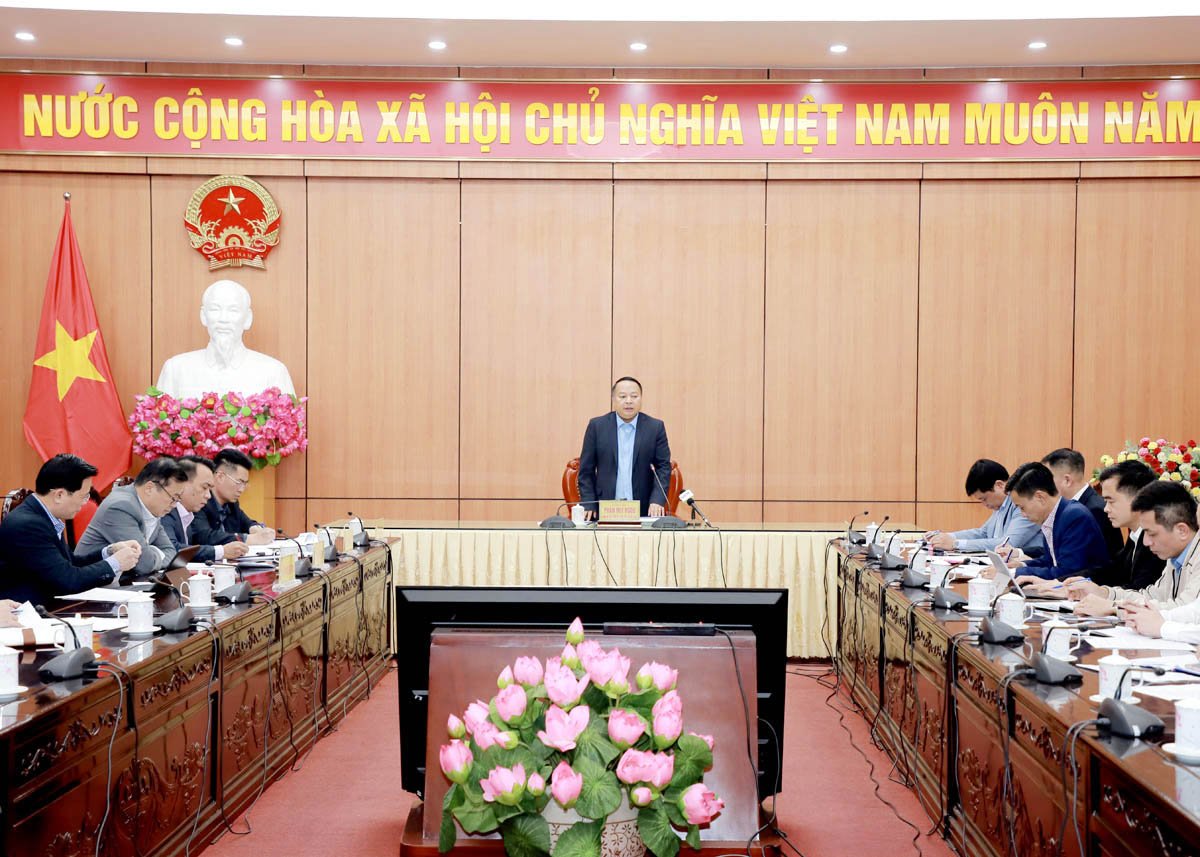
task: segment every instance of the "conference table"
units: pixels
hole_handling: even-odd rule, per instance
[[[968,633],[978,630],[980,619],[921,603],[927,591],[901,588],[894,571],[887,578],[860,554],[849,556],[839,543],[837,581],[838,685],[856,702],[932,820],[964,855],[1172,855],[1200,855],[1200,769],[1175,762],[1159,745],[1173,737],[1173,704],[1143,693],[1141,707],[1163,719],[1167,728],[1165,737],[1151,741],[1113,737],[1085,727],[1076,741],[1066,741],[1071,726],[1098,717],[1096,704],[1088,698],[1099,691],[1097,674],[1086,670],[1078,687],[1041,685],[1012,673],[1025,667],[1042,634],[1036,624],[1024,631],[1025,645],[1013,647],[980,643]],[[1077,653],[1081,665],[1093,665],[1106,651],[1094,651],[1086,642]],[[1127,658],[1159,656],[1158,650],[1123,650]],[[965,584],[954,585],[965,596]]]
[[[607,526],[542,530],[537,523],[370,520],[367,526],[373,534],[396,540],[395,585],[400,586],[524,586],[736,588],[781,588],[789,590],[788,657],[828,658],[831,651],[822,638],[836,631],[831,620],[836,604],[835,581],[838,559],[830,547],[831,539],[845,531],[845,523],[777,524],[729,524],[715,528],[659,529]]]
[[[112,664],[96,677],[43,684],[37,672],[57,651],[28,648],[22,651],[18,680],[29,690],[13,701],[0,704],[0,780],[4,782],[0,852],[11,857],[71,857],[87,855],[174,855],[197,851],[258,798],[267,785],[308,754],[317,740],[364,699],[390,666],[391,547],[380,542],[330,564],[326,570],[289,587],[277,587],[274,570],[243,575],[262,596],[247,604],[215,607],[196,631],[136,638],[119,629],[94,636],[96,659]],[[114,603],[60,601],[57,613],[113,616]],[[156,614],[178,607],[177,596],[168,592],[156,597]]]

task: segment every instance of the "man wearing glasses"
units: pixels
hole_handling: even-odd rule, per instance
[[[143,576],[164,568],[174,559],[177,551],[162,525],[161,520],[179,500],[187,484],[188,475],[174,458],[162,457],[148,463],[137,476],[133,485],[116,487],[100,505],[76,547],[76,556],[88,555],[108,544],[125,541],[135,541],[141,546],[141,553],[132,572],[134,577]],[[123,575],[121,582],[127,582]]]
[[[191,542],[200,545],[225,545],[238,540],[252,546],[271,544],[275,535],[273,531],[252,519],[242,510],[238,501],[248,484],[253,463],[245,453],[233,448],[226,448],[217,453],[213,460],[216,468],[211,498],[196,514],[191,526]]]

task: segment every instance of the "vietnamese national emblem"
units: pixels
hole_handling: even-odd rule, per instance
[[[281,216],[275,201],[262,185],[244,176],[223,175],[213,178],[201,185],[191,196],[185,214],[185,223],[191,246],[208,259],[210,271],[227,266],[246,266],[265,269],[265,260],[271,249],[278,244]]]

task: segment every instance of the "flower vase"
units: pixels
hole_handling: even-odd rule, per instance
[[[638,808],[629,803],[628,792],[623,788],[621,805],[610,814],[603,824],[601,839],[601,857],[644,857],[646,849],[638,829]],[[553,798],[546,806],[542,814],[549,826],[552,853],[561,835],[575,823],[587,820],[573,809],[563,810]]]

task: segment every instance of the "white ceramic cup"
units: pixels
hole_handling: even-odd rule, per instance
[[[1008,593],[999,597],[996,602],[996,617],[1002,622],[1014,627],[1020,627],[1033,617],[1034,608],[1026,603],[1025,599],[1017,593]]]
[[[1136,671],[1129,669],[1131,661],[1114,650],[1111,654],[1099,659],[1099,696],[1107,698],[1117,698],[1118,683],[1122,684],[1120,698],[1127,700],[1136,684],[1141,682],[1142,675]]]
[[[1200,699],[1183,699],[1175,702],[1175,743],[1178,748],[1183,749],[1193,754],[1200,755]]]
[[[227,566],[214,566],[212,571],[213,577],[213,592],[219,592],[237,583],[237,572],[233,567]]]
[[[1082,645],[1082,632],[1077,628],[1057,620],[1048,620],[1042,624],[1042,633],[1046,655],[1061,660],[1068,657]]]
[[[193,607],[202,608],[212,606],[212,589],[213,579],[205,574],[195,574],[181,584],[180,589],[186,603]]]
[[[574,504],[571,508],[571,521],[578,526],[586,523],[586,511],[582,503],[578,504]]]
[[[146,633],[152,630],[153,626],[154,606],[153,600],[147,595],[132,597],[126,602],[118,606],[117,616],[121,617],[123,609],[129,623],[127,630],[133,633]]]
[[[952,566],[949,562],[943,559],[934,559],[928,563],[928,567],[930,574],[930,584],[931,588],[939,588],[947,585],[948,579]]]
[[[93,623],[91,618],[77,616],[75,617],[64,617],[62,621],[71,627],[69,628],[58,622],[54,623],[54,645],[66,651],[71,651],[77,648],[93,648]]]
[[[0,645],[0,694],[14,692],[19,685],[18,677],[19,657],[21,653],[16,649]]]
[[[968,581],[968,610],[982,612],[990,610],[993,593],[993,582],[989,579],[977,577]]]

